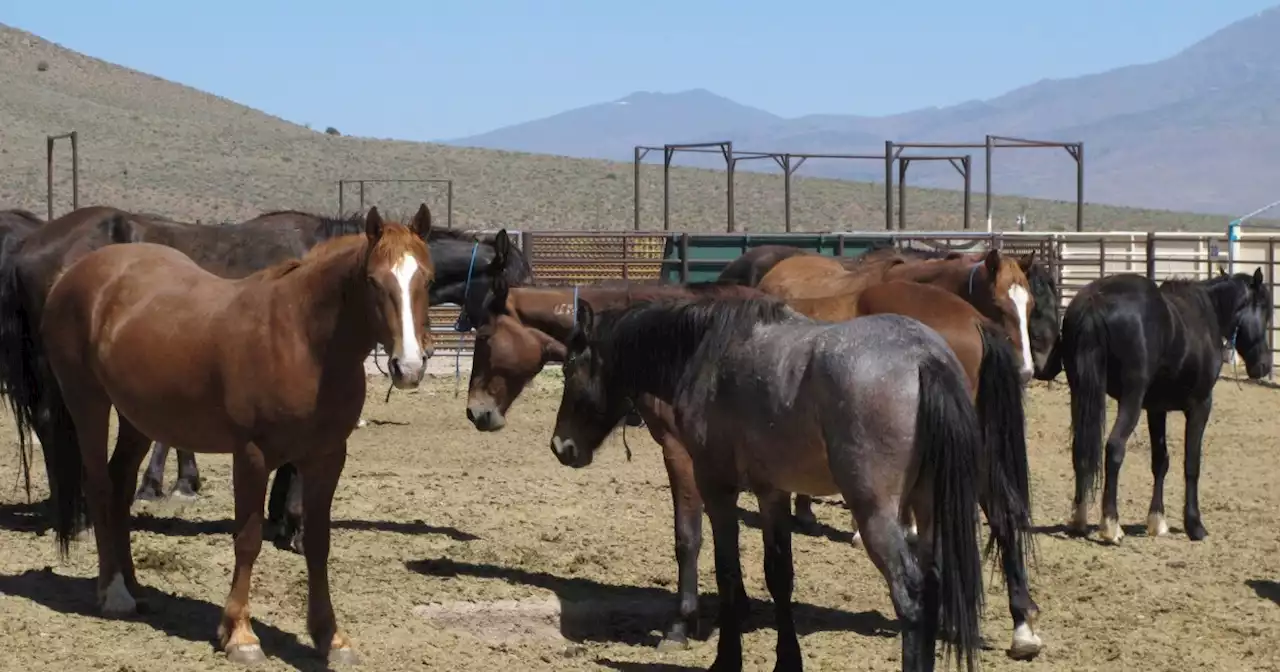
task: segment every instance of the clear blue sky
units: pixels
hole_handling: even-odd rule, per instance
[[[427,141],[464,136],[645,90],[671,92],[699,87],[784,116],[818,113],[884,114],[991,97],[1038,79],[1068,77],[1166,57],[1216,30],[1280,0],[1075,0],[1071,2],[904,0],[900,2],[716,0],[497,0],[339,1],[29,0],[7,2],[0,21],[85,53],[221,95],[296,122],[335,127],[348,134]]]

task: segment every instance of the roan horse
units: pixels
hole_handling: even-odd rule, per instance
[[[982,583],[976,517],[981,432],[958,359],[939,334],[910,317],[880,314],[833,324],[814,322],[773,297],[639,302],[626,308],[596,312],[579,301],[579,328],[570,340],[563,395],[550,448],[563,465],[582,468],[627,411],[634,396],[648,393],[670,404],[692,460],[695,477],[712,525],[720,607],[716,670],[741,668],[741,626],[746,604],[742,597],[736,499],[743,488],[755,492],[763,521],[765,579],[775,605],[777,670],[800,670],[802,661],[791,609],[793,578],[789,493],[843,494],[862,532],[867,553],[885,577],[902,630],[903,670],[933,670],[938,632],[954,633],[961,660],[975,670]],[[919,543],[912,549],[898,520],[908,507],[919,521]]]
[[[697,283],[686,285],[665,285],[622,283],[615,287],[553,288],[510,288],[502,281],[493,284],[494,290],[484,312],[471,316],[476,328],[466,416],[480,431],[497,431],[505,427],[507,411],[528,383],[549,363],[565,362],[565,345],[576,324],[576,297],[597,311],[625,306],[634,300],[664,297],[724,296],[763,296],[756,290],[731,284]],[[702,500],[697,489],[688,452],[680,438],[669,404],[649,395],[639,395],[632,401],[652,438],[662,447],[664,463],[671,487],[678,582],[678,613],[658,646],[663,649],[684,647],[698,626],[698,558],[702,544]]]
[[[296,464],[304,481],[304,504],[307,515],[308,628],[316,648],[332,662],[354,662],[352,644],[337,625],[330,598],[327,572],[332,497],[346,458],[347,439],[359,419],[365,396],[364,360],[377,343],[389,351],[391,377],[397,388],[417,387],[432,349],[427,296],[432,277],[427,218],[415,217],[412,228],[382,220],[375,207],[366,216],[366,234],[340,237],[316,246],[303,259],[287,261],[238,281],[214,276],[174,248],[146,243],[106,246],[70,266],[50,290],[39,330],[62,398],[54,401],[54,440],[47,442],[58,485],[56,528],[60,549],[65,556],[75,530],[82,486],[98,542],[98,603],[104,615],[113,616],[135,613],[139,591],[130,551],[129,508],[150,437],[199,452],[232,454],[235,503],[235,570],[218,632],[220,645],[232,661],[251,663],[266,658],[250,625],[249,592],[253,565],[262,545],[263,510],[269,471],[288,461]],[[118,439],[107,463],[108,414],[114,406],[119,420]]]
[[[991,535],[1006,582],[1010,612],[1014,626],[1009,656],[1016,659],[1032,659],[1041,652],[1042,640],[1033,630],[1040,611],[1029,592],[1026,562],[1031,543],[1032,520],[1024,412],[1016,358],[1006,333],[958,296],[931,285],[900,281],[886,281],[834,295],[796,299],[782,295],[789,305],[802,314],[821,321],[836,322],[874,314],[898,314],[913,317],[941,334],[962,364],[986,441],[980,456],[982,478],[978,497],[991,528]],[[763,292],[773,293],[772,270],[758,285]],[[824,258],[831,268],[833,279],[843,273],[836,259]],[[809,499],[797,497],[797,509],[812,515]],[[785,262],[775,268],[782,272]]]
[[[1072,298],[1065,312],[1060,343],[1051,357],[1048,372],[1055,375],[1059,367],[1065,368],[1071,393],[1073,459],[1076,485],[1069,531],[1080,536],[1088,533],[1088,510],[1102,470],[1103,448],[1102,435],[1107,395],[1118,401],[1117,416],[1105,443],[1105,469],[1100,536],[1105,542],[1118,543],[1123,537],[1117,505],[1119,475],[1128,440],[1137,427],[1140,411],[1146,410],[1152,448],[1153,491],[1147,521],[1148,535],[1159,536],[1169,533],[1164,514],[1163,489],[1169,461],[1166,439],[1166,414],[1175,410],[1185,415],[1185,478],[1184,529],[1190,540],[1201,540],[1207,535],[1200,513],[1198,491],[1204,431],[1212,409],[1212,394],[1222,366],[1223,339],[1245,359],[1247,376],[1258,380],[1273,370],[1270,336],[1273,308],[1271,292],[1259,267],[1253,274],[1226,274],[1204,281],[1170,279],[1159,285],[1137,274],[1118,274],[1090,282]]]

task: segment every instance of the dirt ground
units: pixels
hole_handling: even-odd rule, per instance
[[[714,657],[715,634],[686,651],[658,652],[654,647],[673,602],[674,576],[669,492],[658,449],[643,429],[626,431],[635,457],[627,463],[618,433],[590,469],[560,467],[547,446],[559,394],[559,371],[548,371],[522,396],[501,433],[479,434],[464,418],[464,397],[455,398],[452,374],[432,379],[414,394],[397,392],[384,404],[385,381],[371,380],[366,427],[356,431],[335,504],[336,528],[330,567],[335,607],[367,670],[704,670]],[[1121,513],[1129,535],[1118,548],[1065,537],[1061,530],[1070,506],[1067,386],[1034,384],[1028,395],[1029,436],[1039,556],[1031,577],[1046,649],[1034,663],[1013,663],[1003,654],[1011,633],[1002,580],[989,573],[984,634],[993,646],[981,655],[985,670],[1280,670],[1280,549],[1276,417],[1280,391],[1222,380],[1207,437],[1201,501],[1209,539],[1193,545],[1181,533],[1181,417],[1169,420],[1172,465],[1167,499],[1173,536],[1151,540],[1143,532],[1151,481],[1145,428],[1134,438],[1122,478]],[[97,562],[92,540],[75,544],[69,564],[58,562],[51,535],[40,536],[18,480],[16,448],[0,451],[0,469],[10,477],[0,490],[0,634],[7,647],[0,670],[234,670],[212,644],[232,565],[229,457],[201,456],[206,495],[192,504],[139,503],[135,509],[133,549],[141,582],[150,588],[151,614],[128,620],[105,620],[94,614],[92,582]],[[838,541],[850,527],[845,511],[832,502],[814,507],[834,539],[796,536],[797,618],[806,665],[811,670],[899,670],[899,640],[886,586],[862,550]],[[266,545],[255,568],[252,607],[269,661],[262,669],[320,669],[305,633],[305,568],[302,558]],[[755,601],[752,631],[745,639],[747,670],[772,670],[774,633],[754,519],[747,514],[742,536],[746,585]],[[715,591],[709,531],[700,567],[704,600]],[[15,445],[7,411],[3,441]],[[742,497],[743,510],[755,511],[753,498]]]

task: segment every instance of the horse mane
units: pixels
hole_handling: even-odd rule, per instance
[[[0,214],[7,213],[26,220],[36,225],[40,225],[45,223],[45,221],[30,211],[19,208],[14,208],[12,209],[0,210]]]
[[[699,359],[717,358],[755,326],[761,324],[773,324],[795,319],[800,316],[781,299],[766,295],[748,297],[667,297],[636,301],[627,306],[605,309],[595,313],[589,339],[597,348],[614,385],[634,390],[652,385],[657,389],[676,391],[690,385],[685,374],[697,375]]]

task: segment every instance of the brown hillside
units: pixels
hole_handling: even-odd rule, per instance
[[[0,207],[22,207],[45,213],[45,135],[75,130],[80,134],[80,205],[105,204],[192,220],[240,220],[269,209],[296,208],[330,213],[337,209],[336,181],[341,178],[453,178],[456,226],[467,228],[568,229],[629,229],[632,225],[632,172],[630,164],[444,146],[436,144],[331,136],[299,126],[218,97],[71,51],[25,32],[0,25]],[[880,230],[883,226],[883,190],[876,184],[799,178],[794,187],[793,223],[800,230]],[[672,227],[681,230],[721,231],[724,225],[723,173],[683,168],[673,171]],[[1090,230],[1223,229],[1222,217],[1096,206],[1086,210],[1086,225]],[[736,207],[739,227],[760,232],[782,230],[782,190],[779,176],[738,173]],[[908,193],[908,226],[915,229],[960,229],[960,191],[914,190]],[[1074,226],[1073,204],[1020,198],[999,198],[995,207],[1000,225],[1007,228],[1024,207],[1035,229],[1067,230]],[[378,185],[369,187],[366,203],[404,211],[425,198],[444,223],[444,186],[423,187]],[[643,170],[643,226],[651,230],[661,228],[661,168],[652,166]],[[71,206],[69,151],[64,143],[55,158],[56,213],[66,212]],[[974,226],[981,224],[982,196],[974,194]],[[353,189],[346,202],[351,209],[357,200]]]

